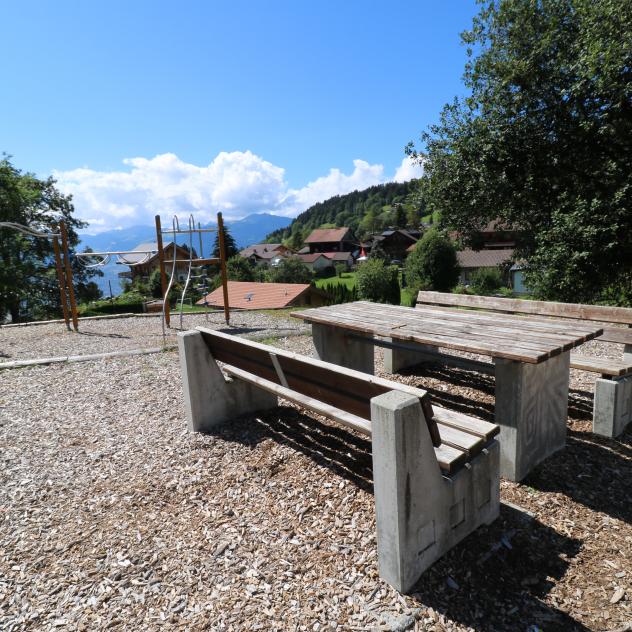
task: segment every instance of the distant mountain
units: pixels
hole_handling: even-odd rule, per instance
[[[274,231],[267,235],[267,242],[279,242],[296,235],[294,246],[307,236],[311,230],[327,225],[331,227],[348,227],[360,238],[368,233],[380,231],[390,225],[397,225],[401,227],[418,224],[425,213],[425,207],[418,193],[418,179],[401,183],[392,182],[370,187],[366,189],[332,197],[324,201],[315,204],[297,216],[289,226]],[[403,217],[397,217],[394,210],[396,206],[403,213]]]
[[[144,242],[155,242],[156,236],[154,226],[134,226],[126,229],[107,231],[96,235],[82,234],[78,250],[81,251],[88,247],[97,252],[132,250],[138,245]],[[292,222],[290,218],[276,216],[264,213],[250,215],[242,219],[226,223],[227,228],[235,239],[240,248],[262,241],[268,233],[288,226]],[[109,281],[111,284],[112,292],[115,296],[121,292],[118,272],[129,270],[126,266],[115,263],[116,258],[113,257],[111,262],[99,269],[105,274],[95,280],[105,295],[109,295]],[[206,233],[203,240],[203,254],[208,257],[215,237],[213,233]],[[193,245],[197,252],[199,248],[199,237],[194,234]],[[182,235],[178,238],[178,243],[188,243],[188,236]],[[215,227],[215,222],[203,227]],[[163,231],[171,227],[163,224]],[[165,243],[171,240],[165,237]]]

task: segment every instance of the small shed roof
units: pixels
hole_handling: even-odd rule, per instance
[[[313,288],[308,284],[265,283],[228,281],[228,288],[229,304],[231,308],[244,309],[277,309],[290,306],[295,300],[305,292],[309,292]],[[223,307],[224,303],[223,296],[223,289],[221,286],[196,303],[201,306],[205,304],[216,307]]]

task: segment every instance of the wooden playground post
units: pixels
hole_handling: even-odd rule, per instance
[[[164,311],[165,317],[165,322],[168,328],[170,326],[170,308],[167,295],[166,297],[167,285],[166,271],[165,269],[161,222],[160,215],[156,215],[155,220],[157,239],[157,246],[159,258],[159,264]]]
[[[223,290],[224,308],[224,312],[226,324],[229,324],[230,317],[229,308],[229,303],[227,282],[226,261],[226,255],[224,239],[224,229],[222,213],[218,212],[217,217],[218,233],[218,237],[220,253],[220,268]]]
[[[59,227],[60,231],[64,258],[67,286],[73,325],[75,331],[78,331],[78,319],[76,303],[73,285],[73,278],[69,253],[67,232],[64,221],[59,221]]]
[[[68,310],[67,299],[65,285],[64,271],[63,271],[58,238],[55,236],[52,238],[56,269],[64,320],[67,328],[70,332],[70,320]]]

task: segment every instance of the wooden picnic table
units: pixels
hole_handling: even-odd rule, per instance
[[[293,312],[292,316],[312,324],[313,339],[317,354],[323,360],[372,374],[374,370],[374,346],[385,346],[385,370],[390,373],[413,365],[448,357],[438,349],[473,353],[491,357],[496,378],[496,422],[501,428],[501,475],[512,480],[520,480],[538,463],[565,445],[568,399],[570,350],[602,334],[604,330],[596,326],[564,320],[550,320],[442,307],[423,307],[412,308],[360,301]]]

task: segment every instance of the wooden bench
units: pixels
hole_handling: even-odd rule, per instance
[[[628,325],[628,328],[616,327],[604,327],[603,333],[595,339],[605,343],[624,344],[623,358],[619,359],[593,357],[574,352],[570,354],[570,367],[580,370],[600,374],[600,378],[596,379],[593,418],[593,431],[597,434],[610,437],[615,437],[621,434],[632,419],[632,308],[588,305],[479,296],[423,291],[418,294],[417,305],[425,307],[430,306],[476,309],[501,313],[521,314],[543,317],[541,321],[546,322],[545,317],[563,318],[583,323],[587,321]]]
[[[499,445],[495,437],[500,429],[496,425],[432,405],[428,394],[422,390],[227,334],[200,327],[177,335],[187,419],[190,431],[208,431],[216,425],[236,417],[277,407],[279,397],[345,425],[371,438],[380,576],[398,590],[406,593],[432,563],[479,526],[493,521],[499,513]]]

